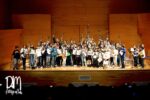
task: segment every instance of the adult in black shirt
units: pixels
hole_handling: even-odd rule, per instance
[[[15,48],[12,54],[13,65],[13,67],[14,65],[13,70],[18,70],[19,64],[20,54],[20,50],[19,52],[18,46],[15,46]]]

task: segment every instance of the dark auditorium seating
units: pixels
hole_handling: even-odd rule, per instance
[[[55,87],[43,86],[45,87],[35,86],[23,87],[23,95],[15,95],[13,96],[9,95],[5,95],[4,90],[5,92],[5,87],[1,87],[0,90],[0,99],[3,100],[3,99],[5,100],[9,99],[8,100],[12,99],[15,100],[23,100],[21,99],[28,100],[98,100],[105,99],[105,100],[110,98],[113,100],[119,98],[128,100],[137,99],[142,99],[147,98],[149,100],[150,96],[150,84],[144,85],[138,86],[140,85],[132,84],[128,84],[126,83],[125,85],[117,87],[109,86],[98,86],[100,85],[93,86],[83,85],[85,86],[76,87],[71,84],[67,87],[63,87],[59,86],[60,87]]]

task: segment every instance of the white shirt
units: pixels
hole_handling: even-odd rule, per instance
[[[130,48],[130,51],[133,52],[134,50],[134,48]]]
[[[79,56],[80,54],[81,56],[81,50],[80,49],[76,51],[78,52],[75,54]]]
[[[30,50],[30,54],[35,54],[35,50],[31,48]]]
[[[76,55],[77,51],[76,47],[75,49],[74,47],[72,54],[75,55]]]
[[[37,48],[36,50],[36,54],[38,58],[39,57],[42,56],[42,52],[41,48]]]
[[[43,55],[45,53],[45,49],[44,49],[40,52],[42,52]]]
[[[21,53],[21,57],[24,58],[25,58],[28,52],[28,49],[26,48],[21,48],[20,53]]]
[[[114,49],[114,56],[117,56],[118,54],[118,50],[116,49]]]
[[[145,58],[146,54],[145,56],[145,49],[144,49],[138,53],[140,54],[138,55],[143,56],[140,58]]]
[[[110,58],[110,53],[111,52],[107,51],[103,54],[103,57],[105,60]]]
[[[57,49],[58,56],[59,55],[63,54],[62,53],[61,49]]]
[[[93,52],[94,51],[90,50],[88,52],[87,50],[87,55],[92,56],[93,56]]]
[[[143,54],[143,58],[147,57],[146,56],[145,51],[145,49],[142,50]]]
[[[47,54],[51,54],[51,48],[48,47],[47,50]]]
[[[95,60],[98,56],[98,52],[94,52],[93,57]]]
[[[102,52],[99,52],[98,57],[98,62],[101,62],[103,59]]]
[[[82,49],[82,54],[85,58],[87,54],[87,53],[85,49]]]

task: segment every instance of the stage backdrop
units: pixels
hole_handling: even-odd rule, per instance
[[[121,42],[128,48],[133,47],[135,45],[139,45],[141,43],[141,39],[138,33],[138,27],[137,18],[137,14],[110,14],[109,20],[110,20],[109,24],[110,34],[110,38],[112,41]]]
[[[23,29],[23,33],[21,39],[21,43],[24,44],[35,44],[33,45],[37,46],[37,44],[40,40],[45,41],[49,40],[51,36],[51,16],[48,14],[15,14],[12,16],[13,24],[13,28],[21,28]]]
[[[11,58],[12,52],[13,51],[15,46],[18,45],[20,48],[20,42],[22,30],[20,29],[13,29],[9,30],[0,30],[0,47],[1,45],[0,50],[0,65],[4,64],[9,63],[11,62]]]

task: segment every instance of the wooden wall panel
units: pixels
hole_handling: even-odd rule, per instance
[[[141,43],[141,39],[139,35],[138,34],[138,29],[137,18],[137,14],[111,14],[110,17],[109,21],[110,20],[109,26],[110,30],[110,39],[113,41],[121,42],[124,43],[127,48],[134,46],[132,45],[136,45],[140,43]]]
[[[0,30],[0,47],[1,45],[0,50],[0,66],[1,64],[10,63],[11,59],[11,55],[13,50],[15,49],[13,48],[17,45],[20,46],[20,43],[22,31],[21,29],[14,29],[10,30]]]
[[[47,14],[15,14],[17,15],[13,15],[12,20],[13,18],[13,27],[16,28],[21,28],[23,29],[22,40],[22,44],[32,44],[37,45],[37,44],[40,40],[47,41],[49,38],[50,40],[51,34],[51,16]]]
[[[55,33],[54,33],[56,37],[60,39],[62,36],[63,40],[68,41],[74,40],[79,41],[79,36],[78,32],[79,34],[78,30],[78,26],[67,26],[63,25],[65,26],[57,26],[55,27],[56,29]]]
[[[78,42],[82,39],[81,38],[85,39],[87,35],[87,31],[88,32],[90,37],[94,39],[95,42],[98,42],[100,35],[102,39],[103,38],[107,37],[106,36],[106,33],[107,29],[105,29],[105,26],[103,27],[99,25],[91,25],[90,24],[89,29],[87,25],[68,25],[70,26],[65,25],[63,26],[55,26],[55,32],[54,32],[57,38],[58,36],[59,40],[62,36],[64,40],[68,41],[72,40]],[[106,30],[101,30],[102,28]]]
[[[65,25],[66,29],[71,31],[66,31],[64,34],[69,37],[75,34],[76,34],[77,37],[75,39],[74,37],[75,41],[79,41],[79,37],[81,37],[83,33],[83,36],[84,38],[87,32],[87,25],[89,25],[89,30],[91,38],[92,36],[96,41],[97,39],[97,35],[99,31],[102,33],[106,33],[108,30],[108,10],[109,0],[81,0],[83,1],[75,0],[74,1],[68,0],[55,0],[53,1],[52,2],[51,8],[52,22],[52,26],[54,26],[53,31],[51,32],[55,33],[55,31],[60,31],[58,32],[64,31],[59,27],[62,27],[62,29]],[[81,33],[79,33],[79,29],[80,31]],[[80,36],[78,35],[80,34]],[[76,32],[78,33],[75,33]]]
[[[140,35],[142,40],[145,45],[145,48],[150,51],[150,41],[149,43],[150,39],[150,26],[149,28],[150,24],[150,13],[144,13],[142,14],[138,14],[138,22],[139,28],[138,26],[139,30],[138,28],[139,32],[139,36]]]

